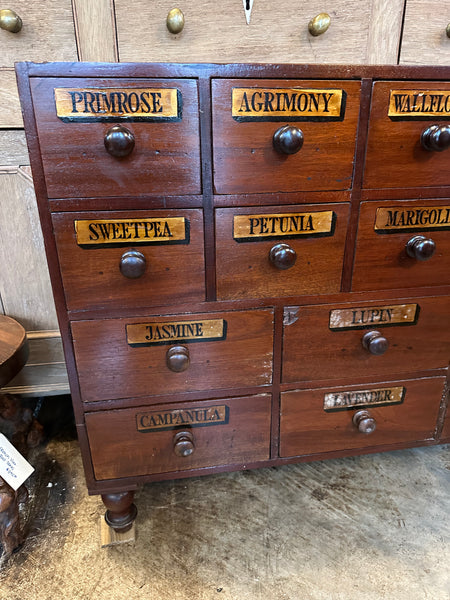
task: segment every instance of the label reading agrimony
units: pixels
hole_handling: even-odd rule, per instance
[[[98,220],[78,220],[74,222],[77,244],[82,247],[114,246],[144,244],[176,244],[189,243],[189,221],[183,217],[170,217],[168,218],[120,219]]]
[[[229,407],[225,405],[207,407],[148,412],[136,414],[137,431],[144,432],[158,431],[172,429],[179,427],[201,427],[215,425],[224,425],[228,423],[229,417]]]
[[[419,315],[419,304],[405,304],[401,305],[361,307],[344,309],[338,309],[330,311],[329,326],[330,330],[336,330],[365,328],[376,325],[376,327],[394,325],[412,325],[416,323]]]
[[[368,390],[346,391],[324,394],[324,410],[328,412],[351,409],[360,407],[399,404],[403,402],[406,391],[404,387],[395,387],[391,388],[376,389]]]
[[[54,89],[57,116],[65,122],[71,122],[116,121],[120,120],[135,121],[177,121],[181,119],[181,92],[175,88],[89,88],[85,89],[58,88]]]
[[[232,88],[232,118],[238,121],[283,121],[287,119],[291,121],[320,121],[343,120],[345,112],[345,103],[346,95],[343,89],[311,89],[291,88],[287,89],[271,88]]]
[[[335,214],[332,210],[323,212],[305,213],[297,213],[246,215],[235,215],[233,222],[233,238],[239,242],[278,238],[282,237],[291,238],[301,236],[321,236],[332,235],[334,231],[335,219]]]
[[[130,324],[126,326],[127,341],[129,345],[150,345],[171,344],[175,342],[181,342],[185,343],[201,341],[216,341],[226,339],[226,330],[227,322],[222,319],[207,320],[164,322],[151,322],[139,324]]]
[[[450,90],[391,90],[389,103],[388,116],[393,120],[423,120],[433,118],[447,118],[450,114]]]
[[[397,208],[393,207],[377,209],[374,229],[378,234],[393,233],[400,231],[411,232],[417,230],[431,230],[450,229],[450,206],[442,206],[438,207],[429,207]]]

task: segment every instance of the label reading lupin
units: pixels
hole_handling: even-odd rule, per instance
[[[327,121],[340,120],[344,119],[346,94],[343,89],[313,89],[291,88],[287,89],[273,88],[232,88],[232,118],[242,122],[251,121],[269,121],[276,122],[288,120],[293,121]]]
[[[223,319],[208,319],[206,320],[166,322],[154,322],[135,324],[130,324],[126,326],[127,341],[129,345],[133,346],[152,345],[171,344],[178,342],[189,343],[203,341],[217,341],[226,339],[226,330],[227,322]]]
[[[403,402],[406,390],[404,387],[351,391],[346,391],[324,394],[324,411],[329,412],[359,408],[370,406],[384,406],[396,404],[400,404]]]
[[[419,313],[419,304],[404,304],[402,305],[376,306],[362,307],[354,307],[346,309],[336,309],[330,311],[329,324],[329,329],[334,330],[360,329],[374,326],[380,327],[394,325],[414,325],[417,321]]]
[[[82,247],[92,248],[110,246],[124,246],[140,244],[189,244],[189,221],[184,217],[161,217],[159,218],[124,219],[92,220],[75,220],[74,222],[77,244]]]
[[[181,119],[182,102],[181,92],[175,88],[88,88],[84,89],[72,88],[55,88],[54,92],[57,116],[64,122],[84,122],[107,121],[177,121]]]
[[[418,230],[446,230],[450,229],[450,206],[440,206],[436,207],[424,207],[402,208],[393,207],[377,209],[374,230],[379,234],[395,233],[399,231],[410,232]]]
[[[448,118],[450,115],[450,90],[391,90],[389,103],[388,116],[393,120],[425,120],[435,118]]]
[[[225,405],[214,406],[184,409],[177,409],[166,411],[159,411],[140,413],[136,414],[136,418],[137,430],[141,432],[148,432],[165,430],[169,430],[182,427],[201,427],[217,425],[227,425],[229,418],[229,407]]]
[[[335,223],[335,214],[332,210],[322,212],[262,214],[242,215],[235,215],[233,222],[233,237],[237,242],[254,241],[269,239],[276,239],[281,237],[288,238],[293,238],[301,236],[326,236],[333,235]]]

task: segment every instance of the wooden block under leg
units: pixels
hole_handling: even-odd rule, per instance
[[[133,523],[131,528],[124,533],[118,533],[107,524],[103,515],[100,518],[101,548],[132,542],[136,541],[135,540],[135,523]]]

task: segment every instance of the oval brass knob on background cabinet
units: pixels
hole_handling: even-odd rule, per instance
[[[376,429],[376,421],[367,410],[358,410],[353,416],[353,423],[358,429],[360,433],[367,434],[373,433]]]
[[[446,28],[446,34],[449,39],[450,37],[450,23],[449,23]]]
[[[421,261],[425,261],[430,259],[434,255],[436,247],[435,242],[431,238],[427,238],[422,235],[417,235],[412,238],[407,242],[406,247],[406,252],[408,256],[417,260]]]
[[[450,125],[431,125],[424,130],[421,135],[421,146],[428,151],[442,152],[450,147]]]
[[[122,125],[117,125],[110,128],[105,135],[104,142],[105,148],[109,154],[117,158],[122,158],[128,156],[133,151],[135,144],[135,138],[132,132]]]
[[[296,127],[288,125],[285,125],[276,130],[273,136],[273,146],[276,151],[282,154],[288,154],[288,155],[297,153],[301,148],[304,140],[302,131]]]
[[[308,29],[310,34],[315,37],[321,35],[327,31],[331,23],[331,16],[327,13],[320,13],[311,20],[308,25]]]
[[[146,267],[146,259],[144,255],[140,252],[136,250],[128,250],[122,255],[119,268],[122,275],[130,279],[135,279],[141,277],[145,273]]]
[[[166,21],[167,28],[171,34],[178,34],[183,30],[185,22],[184,15],[182,11],[178,8],[174,8],[169,11]]]
[[[179,345],[181,346],[172,346],[167,352],[166,357],[166,363],[169,369],[174,372],[183,372],[189,367],[190,361],[189,351],[187,347]]]
[[[289,245],[284,243],[280,243],[272,247],[269,253],[269,259],[272,265],[281,270],[285,270],[290,268],[294,266],[296,261],[297,257],[296,251]]]
[[[177,456],[182,457],[186,457],[192,455],[195,449],[194,437],[190,431],[180,431],[174,436],[173,440],[173,444],[174,452]]]
[[[389,347],[389,343],[387,339],[378,331],[370,331],[363,335],[362,344],[365,349],[374,355],[381,355],[385,353]]]
[[[9,9],[0,9],[0,28],[13,33],[17,33],[21,31],[23,24],[22,19],[13,11]]]

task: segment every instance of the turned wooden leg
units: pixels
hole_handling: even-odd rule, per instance
[[[105,522],[118,533],[123,533],[129,530],[132,526],[137,514],[137,508],[133,503],[134,495],[134,491],[111,494],[105,494],[101,496],[104,504],[107,509],[105,516]]]

